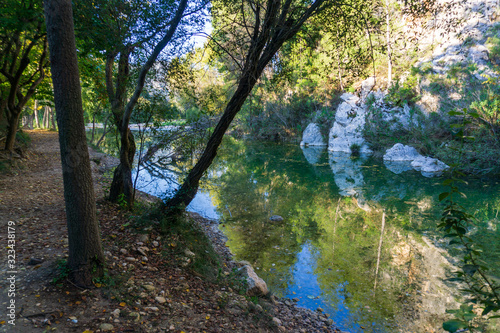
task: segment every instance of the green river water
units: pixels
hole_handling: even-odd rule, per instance
[[[445,189],[440,178],[426,178],[414,170],[396,174],[388,170],[381,161],[366,157],[352,158],[344,154],[333,154],[325,149],[301,148],[296,145],[248,142],[227,138],[206,176],[199,193],[188,209],[206,217],[219,220],[221,229],[228,239],[227,244],[237,260],[247,260],[267,283],[270,290],[278,296],[298,299],[298,305],[315,310],[319,307],[332,318],[337,326],[347,332],[440,332],[445,310],[457,307],[458,286],[444,281],[455,260],[436,228],[442,207],[437,198]],[[485,258],[496,277],[500,276],[500,232],[499,228],[500,190],[499,178],[468,179],[469,185],[460,189],[469,197],[461,203],[480,221],[471,232],[472,237],[485,247]],[[138,188],[151,194],[161,196],[170,191],[183,179],[177,172],[183,169],[162,162],[160,156],[139,173]],[[274,222],[269,219],[273,215],[283,216],[283,221]],[[490,327],[489,332],[500,331],[494,322]]]

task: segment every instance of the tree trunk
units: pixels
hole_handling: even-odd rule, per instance
[[[387,50],[388,72],[387,76],[388,84],[388,88],[390,88],[392,84],[392,60],[390,36],[390,17],[389,0],[386,0],[386,42]]]
[[[13,151],[15,143],[16,134],[18,127],[20,117],[21,113],[20,110],[13,110],[15,111],[10,113],[10,117],[8,117],[8,127],[6,141],[5,146],[5,150],[11,152]]]
[[[133,135],[129,128],[128,127],[120,129],[121,144],[120,155],[120,163],[115,170],[113,179],[110,190],[109,200],[113,202],[125,202],[130,210],[133,206],[133,196],[132,171],[132,167],[136,149],[135,142]]]
[[[46,106],[44,106],[44,110],[43,125],[44,128],[47,129],[49,128],[49,123],[48,116],[49,118],[48,107]]]
[[[211,164],[217,153],[218,148],[227,129],[247,98],[267,64],[281,47],[285,41],[293,37],[309,17],[316,13],[323,4],[323,0],[314,1],[303,13],[296,16],[295,9],[290,8],[290,1],[281,8],[281,2],[277,0],[269,0],[265,9],[257,3],[255,10],[255,24],[252,37],[238,85],[237,89],[228,103],[225,110],[208,142],[203,154],[185,179],[181,187],[172,198],[164,204],[167,212],[175,215],[187,206],[193,199],[198,189],[200,179]],[[266,13],[261,27],[261,10],[265,10]]]
[[[94,142],[95,128],[95,112],[92,116],[92,125],[91,140],[90,140],[92,144]]]
[[[167,210],[175,214],[184,209],[193,199],[198,189],[200,179],[211,164],[217,153],[218,148],[226,131],[237,113],[238,113],[246,99],[250,93],[262,71],[253,73],[248,70],[241,78],[237,89],[233,96],[227,105],[225,111],[212,134],[202,155],[196,164],[185,179],[181,187],[172,198],[165,203]]]
[[[100,139],[97,141],[96,146],[98,148],[100,144],[105,137],[107,133],[107,126],[109,119],[112,116],[110,115],[106,118],[103,128],[103,133]]]
[[[53,130],[54,130],[58,129],[56,128],[55,117],[55,110],[53,110],[53,109],[49,107],[49,110],[51,114],[51,126]]]
[[[99,228],[96,213],[95,198],[89,156],[86,141],[81,94],[74,33],[71,0],[45,0],[44,4],[50,51],[51,68],[58,125],[66,207],[69,247],[68,267],[70,268],[70,279],[79,286],[91,286],[93,277],[99,277],[103,275],[104,256],[102,248]]]
[[[33,109],[33,113],[35,116],[35,122],[36,128],[40,128],[40,120],[38,118],[38,102],[35,98],[35,108]]]

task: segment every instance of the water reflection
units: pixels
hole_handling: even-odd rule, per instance
[[[413,170],[396,175],[380,163],[366,157],[352,158],[347,155],[319,150],[303,149],[290,145],[256,144],[227,139],[198,194],[188,209],[225,221],[223,231],[228,237],[228,245],[237,259],[249,261],[275,294],[299,299],[299,304],[313,309],[320,307],[327,312],[341,329],[351,332],[433,332],[440,326],[443,311],[454,303],[454,286],[448,286],[442,280],[446,273],[447,253],[439,247],[445,242],[434,241],[435,225],[441,209],[437,197],[442,190],[438,180],[425,178]],[[500,192],[497,182],[473,181],[467,190],[470,198],[466,203],[473,212],[483,223],[478,226],[477,239],[487,245],[493,252],[485,259],[498,271],[500,234],[497,228]],[[156,195],[172,190],[182,178],[182,170],[151,166],[140,172],[139,188]],[[269,221],[270,215],[279,215],[285,218],[282,222]],[[386,213],[385,224],[382,228],[382,211]]]

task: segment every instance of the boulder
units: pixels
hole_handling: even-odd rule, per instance
[[[474,62],[478,64],[486,64],[489,60],[489,53],[487,47],[483,45],[475,45],[470,48],[468,54],[469,58]]]
[[[246,292],[247,296],[259,296],[268,294],[268,290],[267,285],[263,279],[258,276],[250,265],[246,265],[238,269],[238,273],[246,280],[247,284],[247,288]]]
[[[349,93],[345,93],[340,96],[340,97],[343,101],[353,107],[356,107],[356,103],[360,100],[360,98],[353,94]]]
[[[336,119],[329,133],[329,151],[351,153],[351,149],[352,145],[358,145],[360,148],[360,153],[369,154],[372,152],[365,143],[362,133],[365,123],[365,117],[366,113],[365,109],[354,106],[344,101],[337,109],[335,119]],[[356,96],[349,94],[345,94],[340,97],[344,96],[343,100],[354,100],[353,96],[357,98]]]
[[[310,123],[306,128],[304,132],[303,131],[303,136],[302,140],[300,144],[302,146],[326,146],[326,143],[325,143],[321,134],[320,129],[318,125],[314,123]]]
[[[361,85],[361,89],[360,94],[362,99],[366,99],[366,97],[370,94],[376,83],[376,80],[374,76],[372,76],[362,81]]]
[[[445,163],[437,159],[429,157],[425,157],[421,156],[413,161],[411,165],[415,170],[420,171],[423,176],[428,177],[432,177],[441,175],[445,170],[449,168]]]
[[[414,147],[404,145],[400,143],[397,143],[391,148],[387,150],[383,157],[384,161],[412,161],[421,156]]]
[[[282,217],[278,215],[273,215],[268,219],[271,221],[276,222],[280,222],[284,220],[283,217]]]

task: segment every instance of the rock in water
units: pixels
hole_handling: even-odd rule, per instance
[[[249,296],[259,296],[268,294],[268,290],[267,285],[263,279],[258,276],[250,265],[246,265],[237,270],[241,276],[246,279],[247,283],[247,287],[246,294]]]
[[[397,143],[391,148],[387,150],[383,157],[384,161],[412,161],[421,156],[414,147],[404,145],[400,143]]]
[[[306,128],[304,132],[303,131],[303,136],[302,140],[300,144],[302,146],[326,146],[326,143],[325,143],[321,134],[320,129],[318,125],[314,123],[310,123]]]
[[[449,168],[449,166],[437,159],[429,157],[422,157],[422,156],[412,161],[411,165],[415,170],[420,171],[423,176],[428,177],[438,176],[442,174],[445,170]]]

